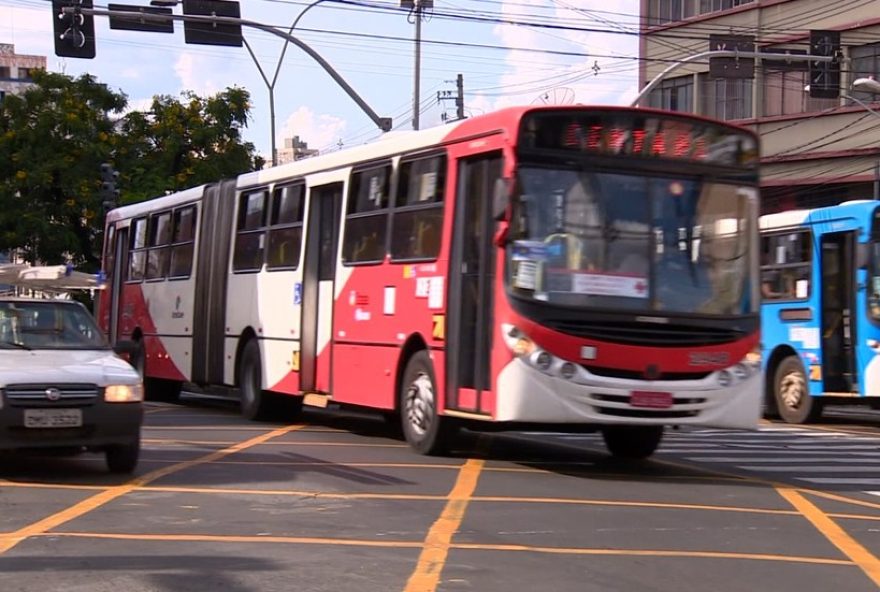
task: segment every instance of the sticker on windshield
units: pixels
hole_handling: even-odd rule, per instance
[[[629,275],[619,275],[595,273],[577,273],[573,278],[572,291],[577,293],[601,296],[614,296],[638,298],[648,298],[648,278]]]
[[[537,263],[533,261],[519,261],[516,266],[516,270],[514,278],[514,283],[515,287],[528,290],[536,290]]]
[[[513,243],[511,250],[512,261],[541,261],[546,259],[548,254],[547,247],[544,242],[540,241],[518,240]]]

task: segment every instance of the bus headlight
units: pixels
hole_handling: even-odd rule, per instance
[[[559,371],[562,377],[567,380],[571,380],[575,376],[576,370],[576,366],[570,362],[564,362]]]
[[[545,351],[541,351],[535,358],[535,365],[541,370],[546,372],[550,369],[553,359],[551,355]]]
[[[105,402],[114,403],[118,403],[139,402],[143,401],[144,393],[142,384],[138,383],[133,385],[113,385],[105,387],[104,396]]]
[[[503,336],[507,345],[517,357],[527,356],[535,351],[537,347],[531,339],[514,326],[509,324],[503,324],[502,329]]]
[[[726,370],[722,370],[718,375],[718,381],[721,387],[727,387],[731,385],[733,381],[733,377],[730,372]]]

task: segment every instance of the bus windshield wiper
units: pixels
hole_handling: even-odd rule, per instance
[[[0,346],[7,347],[12,347],[27,350],[31,352],[32,348],[28,346],[18,342],[0,341]]]

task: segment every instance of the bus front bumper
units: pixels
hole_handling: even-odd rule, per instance
[[[646,381],[612,378],[594,375],[582,369],[572,381],[540,371],[515,358],[500,373],[497,384],[496,421],[574,424],[704,425],[717,427],[755,429],[761,416],[763,381],[761,372],[756,370],[744,378],[735,380],[728,386],[722,386],[717,372],[698,380]],[[647,394],[648,406],[633,403],[633,393]],[[657,400],[671,399],[669,406],[657,407]]]

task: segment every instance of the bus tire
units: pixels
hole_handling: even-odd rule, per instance
[[[801,424],[816,421],[821,416],[823,400],[810,396],[806,374],[800,359],[793,355],[783,359],[777,367],[774,375],[773,388],[776,405],[779,414],[784,422],[794,424]]]
[[[659,446],[664,432],[664,426],[660,425],[608,425],[601,428],[603,439],[610,454],[616,458],[632,460],[640,460],[651,456]]]
[[[437,404],[436,381],[432,363],[427,352],[423,350],[415,353],[409,360],[405,368],[400,385],[400,415],[403,434],[409,445],[422,455],[438,455],[447,452],[449,443],[455,432],[455,427],[451,419],[438,415]]]
[[[250,339],[246,344],[241,355],[238,375],[239,379],[240,403],[241,415],[247,419],[257,421],[265,419],[270,414],[270,394],[262,389],[262,369],[259,344],[256,339]]]

